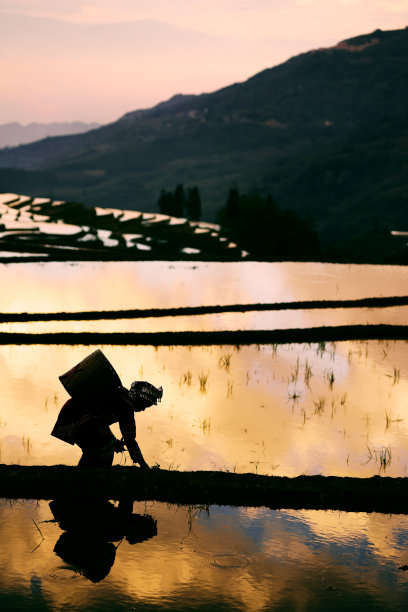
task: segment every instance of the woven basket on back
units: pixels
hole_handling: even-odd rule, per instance
[[[60,381],[69,394],[73,397],[96,395],[100,394],[107,390],[121,386],[120,378],[111,364],[100,349],[97,349],[66,373],[58,377]]]

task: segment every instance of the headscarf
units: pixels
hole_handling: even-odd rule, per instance
[[[157,388],[149,382],[143,381],[134,381],[131,385],[129,392],[130,398],[135,405],[141,400],[149,405],[155,405],[160,402],[163,394],[163,389],[161,386]]]

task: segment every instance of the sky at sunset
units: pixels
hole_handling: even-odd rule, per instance
[[[335,44],[343,39],[370,32],[378,28],[385,30],[404,28],[408,25],[408,0],[98,0],[0,0],[0,73],[2,81],[2,97],[0,107],[0,124],[16,120],[21,123],[82,120],[106,123],[116,120],[126,112],[152,106],[177,94],[210,92],[238,81],[243,81],[259,71],[278,64],[301,52]]]

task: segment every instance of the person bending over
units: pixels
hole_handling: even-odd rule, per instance
[[[89,396],[70,398],[61,409],[51,435],[72,445],[77,444],[83,452],[78,465],[85,467],[100,467],[112,465],[115,452],[123,451],[125,445],[133,462],[144,468],[149,468],[142,454],[136,439],[136,426],[134,413],[143,411],[148,407],[160,401],[163,393],[162,387],[157,388],[149,383],[142,381],[135,381],[128,390],[122,386],[102,393]],[[118,422],[123,441],[117,440],[111,431],[110,425]]]

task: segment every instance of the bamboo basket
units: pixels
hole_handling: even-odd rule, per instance
[[[59,379],[66,390],[72,397],[81,397],[101,394],[105,391],[121,386],[120,378],[111,364],[99,348],[68,371],[60,376]]]

